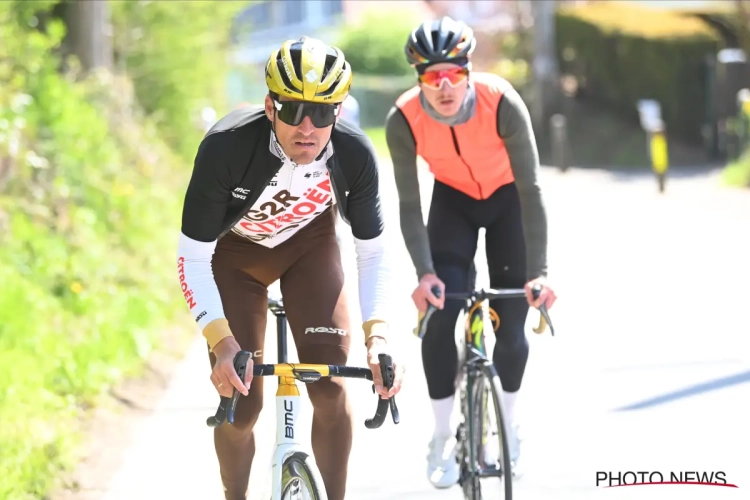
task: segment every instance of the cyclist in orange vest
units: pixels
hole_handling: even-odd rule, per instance
[[[480,228],[485,228],[486,250],[491,288],[526,288],[527,299],[504,299],[489,303],[501,318],[493,358],[502,383],[513,475],[519,476],[520,441],[514,417],[514,405],[522,381],[529,350],[524,328],[529,306],[552,305],[557,297],[547,282],[547,218],[537,177],[538,153],[527,107],[509,82],[496,75],[471,71],[470,57],[477,43],[471,28],[448,17],[422,24],[411,32],[405,48],[407,60],[418,72],[418,84],[400,96],[386,119],[386,135],[399,196],[402,233],[420,282],[412,296],[418,311],[425,312],[428,302],[439,308],[430,321],[422,345],[423,364],[436,424],[428,458],[428,476],[434,487],[445,488],[457,483],[460,471],[455,459],[456,429],[452,419],[457,368],[457,352],[453,334],[462,303],[443,300],[445,292],[465,291],[474,286],[473,263]],[[416,159],[421,155],[435,177],[427,227],[423,222]],[[530,289],[536,282],[544,285],[540,298],[533,301]],[[443,291],[440,299],[432,294],[431,288],[436,285]]]

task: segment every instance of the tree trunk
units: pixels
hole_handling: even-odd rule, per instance
[[[537,1],[531,0],[531,5],[534,22],[533,51],[532,68],[534,92],[534,99],[531,113],[535,129],[541,136],[548,132],[548,120],[556,111],[556,103],[558,80],[558,72],[556,56],[555,20],[556,1]]]
[[[109,17],[109,6],[107,0],[74,0],[64,2],[64,20],[68,30],[66,38],[67,52],[77,56],[86,71],[98,68],[112,69],[113,63],[112,36],[112,30]]]

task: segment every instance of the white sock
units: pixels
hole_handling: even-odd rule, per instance
[[[515,407],[518,394],[518,391],[514,392],[509,392],[503,391],[503,403],[505,412],[504,417],[506,429],[509,433],[512,429],[512,426],[515,422]]]
[[[452,418],[454,407],[454,395],[447,398],[437,400],[431,399],[435,423],[435,428],[434,435],[439,436],[452,436],[455,432],[452,425]]]

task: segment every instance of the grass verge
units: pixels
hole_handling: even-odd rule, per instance
[[[371,141],[379,158],[384,159],[390,159],[390,156],[385,137],[385,132],[384,127],[365,128],[364,131]]]
[[[138,374],[144,360],[159,345],[159,332],[182,310],[174,276],[174,250],[179,219],[182,183],[176,175],[178,161],[157,138],[153,128],[133,114],[133,92],[129,82],[105,74],[84,83],[75,83],[51,70],[37,73],[8,97],[12,105],[4,110],[11,126],[3,132],[15,145],[1,151],[7,179],[0,186],[0,333],[0,498],[7,500],[43,499],[58,474],[72,466],[80,416],[96,402],[97,397],[123,377]]]
[[[750,187],[750,151],[743,154],[739,159],[727,165],[723,171],[722,176],[725,183],[731,186],[748,188],[746,187]]]

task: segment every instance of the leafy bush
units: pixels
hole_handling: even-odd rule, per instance
[[[723,179],[726,184],[738,187],[746,188],[750,188],[750,150],[746,150],[740,158],[728,164],[723,171]]]
[[[489,72],[496,74],[507,80],[517,89],[523,89],[529,84],[530,76],[530,68],[528,63],[522,59],[518,59],[500,58],[493,66],[488,69]]]
[[[371,10],[361,18],[357,24],[348,24],[334,42],[344,53],[354,72],[351,94],[357,99],[360,105],[361,126],[365,128],[380,127],[384,125],[386,115],[400,94],[416,84],[415,70],[408,64],[404,51],[404,47],[410,32],[421,20],[413,14],[409,15],[401,12],[396,16],[390,11]]]
[[[125,374],[136,373],[144,357],[158,344],[158,331],[184,307],[175,291],[174,262],[175,229],[179,226],[180,192],[186,180],[175,177],[177,159],[158,139],[156,129],[136,113],[134,92],[128,81],[103,73],[80,83],[56,72],[61,63],[53,55],[65,31],[61,22],[52,21],[38,32],[39,21],[56,3],[15,1],[0,3],[0,142],[0,499],[11,500],[42,499],[59,469],[71,464],[70,445],[75,442],[77,416],[105,389]]]
[[[202,106],[212,106],[219,111],[228,108],[224,98],[228,69],[227,52],[231,22],[236,13],[252,2],[230,1],[139,1],[111,2],[116,59],[133,80],[138,100],[150,117],[157,121],[160,133],[171,146],[192,162],[197,144],[204,132],[196,123]]]
[[[616,2],[595,2],[582,6],[561,8],[557,16],[558,55],[562,72],[575,76],[588,97],[633,120],[637,118],[636,102],[640,99],[657,99],[661,104],[663,118],[669,132],[688,140],[699,142],[708,104],[708,93],[705,57],[718,51],[720,47],[719,37],[709,26],[699,19],[641,6]]]
[[[344,53],[354,72],[355,78],[359,74],[397,76],[408,76],[414,74],[414,69],[407,63],[404,51],[404,47],[410,32],[421,20],[409,15],[394,16],[392,12],[384,12],[370,11],[356,24],[347,25],[342,32],[336,43]]]

